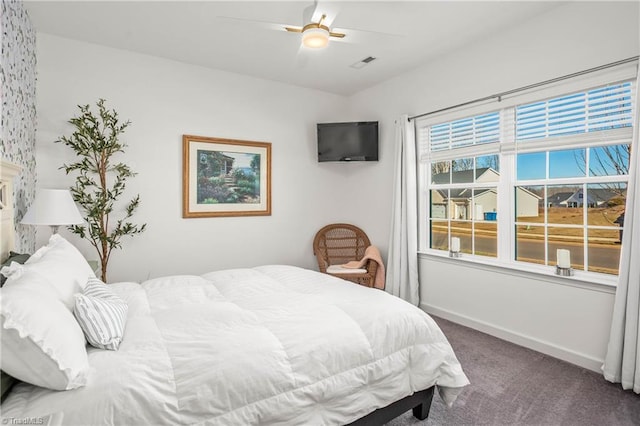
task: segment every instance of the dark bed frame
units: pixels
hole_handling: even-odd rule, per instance
[[[369,414],[347,425],[348,426],[377,426],[382,425],[401,415],[412,408],[414,417],[420,420],[424,420],[428,417],[434,392],[433,386],[425,390],[419,391],[387,406],[376,410]]]
[[[376,410],[365,416],[347,425],[348,426],[381,426],[411,409],[413,410],[413,416],[420,420],[425,420],[429,414],[435,387],[433,386],[425,390],[419,391],[387,406]],[[2,402],[7,397],[10,389],[6,389],[2,396]]]

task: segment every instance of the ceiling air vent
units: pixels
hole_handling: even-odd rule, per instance
[[[377,59],[377,58],[370,56],[369,56],[349,66],[356,69],[360,69],[362,68],[373,61]]]

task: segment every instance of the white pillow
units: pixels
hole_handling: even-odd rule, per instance
[[[76,294],[74,314],[88,341],[92,346],[102,349],[117,350],[123,338],[126,321],[128,307],[126,302],[118,296],[105,284],[97,278],[91,278],[86,285],[83,294]]]
[[[12,264],[10,268],[3,268],[2,273],[8,277],[5,285],[9,285],[12,281],[19,280],[25,273],[33,277],[40,275],[39,283],[44,279],[49,282],[56,293],[58,299],[62,301],[69,310],[73,310],[74,302],[74,295],[82,290],[89,278],[95,278],[95,274],[82,254],[70,243],[58,234],[53,234],[46,245],[37,250],[24,265]]]
[[[85,385],[89,368],[84,337],[82,331],[71,313],[62,302],[58,300],[51,291],[35,292],[29,274],[23,274],[22,278],[6,284],[0,291],[2,313],[0,317],[2,324],[1,336],[2,356],[0,361],[1,369],[15,378],[39,386],[56,390],[63,390],[76,388]]]

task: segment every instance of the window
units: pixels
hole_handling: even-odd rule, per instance
[[[630,144],[617,144],[568,150],[550,151],[533,154],[518,154],[515,202],[516,206],[515,236],[516,246],[515,260],[544,264],[555,264],[556,249],[570,249],[573,268],[611,274],[618,274],[618,268],[627,183]],[[537,206],[533,206],[529,194],[533,194],[539,201]],[[542,155],[542,161],[534,157]],[[519,179],[524,174],[527,179]]]
[[[520,102],[515,98],[500,110],[484,112],[452,120],[422,119],[416,122],[420,153],[421,223],[420,249],[448,251],[452,237],[459,238],[462,252],[470,256],[489,258],[516,265],[530,264],[555,265],[557,249],[570,250],[572,268],[590,273],[617,275],[624,220],[634,105],[632,80],[556,95],[543,100]]]
[[[430,248],[447,251],[452,237],[460,238],[461,252],[492,257],[497,257],[497,224],[488,215],[496,216],[496,201],[498,196],[499,166],[500,116],[499,112],[491,112],[434,125],[421,129],[428,143],[426,148],[430,153],[429,188],[429,206],[428,223]],[[466,151],[473,155],[461,156]]]

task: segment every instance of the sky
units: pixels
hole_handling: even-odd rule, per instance
[[[585,176],[586,166],[586,149],[576,149],[574,150],[553,151],[549,152],[549,178],[559,178],[580,177]],[[546,153],[542,152],[541,153],[523,154],[518,154],[517,159],[517,180],[544,179],[546,172]],[[589,153],[590,175],[602,176],[618,174],[612,161],[606,156],[604,147],[591,148]],[[621,160],[627,169],[629,159],[624,145],[615,145],[608,148],[622,154]]]

